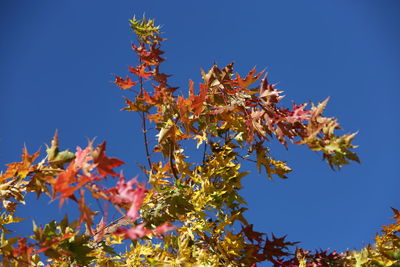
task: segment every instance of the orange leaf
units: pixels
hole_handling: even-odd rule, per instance
[[[194,114],[198,116],[201,112],[203,108],[203,104],[206,98],[207,92],[208,87],[204,84],[200,84],[200,93],[198,96],[194,95],[191,96],[192,100],[191,108],[194,110]]]
[[[137,83],[138,82],[134,82],[127,76],[125,81],[122,77],[116,76],[116,81],[114,83],[122,89],[125,90],[130,88],[136,85]]]
[[[248,74],[243,80],[239,74],[236,74],[236,78],[233,80],[233,84],[242,87],[246,88],[258,80],[264,71],[261,72],[256,75],[255,74],[256,71],[255,66]]]
[[[53,185],[53,191],[54,195],[57,195],[57,193],[61,193],[62,195],[61,199],[62,198],[70,196],[73,192],[74,190],[71,191],[72,187],[70,185],[77,181],[76,176],[78,173],[79,169],[75,167],[75,162],[71,162],[67,169],[63,171],[63,172],[59,174]]]
[[[107,175],[115,176],[119,175],[113,171],[113,168],[117,167],[124,164],[124,162],[116,158],[110,158],[106,156],[105,152],[106,146],[106,142],[104,142],[98,146],[92,153],[92,156],[95,164],[97,164],[97,168],[99,172],[100,175],[104,177]]]
[[[145,72],[146,66],[147,65],[143,64],[137,67],[129,67],[129,70],[131,73],[143,78],[148,79],[150,79],[148,78],[154,74],[151,72]]]
[[[5,165],[9,167],[8,168],[7,170],[4,174],[0,175],[0,181],[9,178],[18,176],[21,178],[25,178],[33,169],[31,165],[39,155],[39,151],[31,155],[29,155],[27,150],[24,146],[23,153],[21,156],[22,160],[21,162],[16,162],[8,164]]]
[[[80,191],[81,197],[78,202],[79,210],[80,212],[79,223],[85,222],[88,230],[90,231],[91,235],[93,235],[94,234],[92,230],[91,226],[93,223],[93,219],[96,213],[94,212],[86,205],[84,197],[84,190],[81,189]]]

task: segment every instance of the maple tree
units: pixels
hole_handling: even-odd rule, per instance
[[[114,169],[125,164],[121,160],[106,156],[106,142],[96,145],[91,140],[85,149],[77,147],[75,152],[60,149],[57,131],[43,157],[39,160],[40,152],[31,154],[24,148],[21,162],[10,163],[0,177],[0,194],[2,202],[0,221],[1,238],[0,249],[3,266],[118,266],[165,265],[252,266],[266,261],[276,266],[400,266],[400,212],[394,209],[394,223],[383,227],[381,234],[376,236],[375,243],[359,251],[348,251],[343,253],[323,251],[306,251],[284,237],[271,236],[255,231],[244,215],[246,203],[240,194],[242,178],[249,174],[242,170],[242,162],[247,161],[254,162],[260,172],[264,171],[269,179],[275,177],[286,178],[291,169],[285,162],[272,157],[268,144],[274,137],[287,148],[289,143],[306,146],[313,151],[319,151],[332,169],[338,169],[352,161],[359,162],[352,143],[355,134],[338,135],[339,125],[336,119],[322,115],[329,99],[317,104],[295,104],[290,108],[281,107],[282,92],[269,82],[263,71],[257,73],[255,68],[243,77],[233,71],[233,63],[221,68],[215,65],[207,72],[202,71],[202,80],[197,89],[193,81],[189,81],[189,93],[178,95],[177,88],[169,85],[167,74],[161,72],[160,65],[164,61],[159,28],[153,20],[132,18],[130,25],[139,40],[132,47],[138,57],[139,65],[128,68],[133,78],[116,76],[115,85],[133,95],[126,97],[123,110],[137,112],[141,115],[147,165],[142,167],[148,180],[147,184],[141,184],[135,178],[128,181]],[[67,216],[62,221],[52,221],[43,226],[33,225],[33,235],[25,237],[14,236],[6,225],[23,221],[14,214],[20,204],[25,204],[26,193],[36,193],[39,198],[44,194],[63,205],[77,205],[80,216],[73,222]],[[89,198],[103,201],[121,213],[122,217],[108,222],[107,210],[94,211],[87,202]],[[203,156],[196,162],[187,156],[186,145],[193,141]],[[130,240],[125,252],[117,251],[113,247]],[[151,149],[148,140],[150,133],[157,137],[157,144]],[[108,188],[110,179],[118,179],[114,187]]]

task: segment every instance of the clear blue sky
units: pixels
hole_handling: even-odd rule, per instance
[[[359,0],[281,1],[122,1],[78,0],[58,1],[44,0],[39,1],[2,1],[0,9],[0,123],[0,164],[17,161],[24,143],[32,153],[50,141],[55,129],[59,130],[62,147],[74,149],[76,145],[86,146],[86,137],[108,141],[108,155],[115,156],[127,162],[123,172],[129,177],[140,173],[134,162],[145,162],[142,137],[136,114],[118,111],[123,105],[122,93],[113,85],[114,73],[125,77],[128,66],[136,62],[129,43],[135,39],[128,26],[128,19],[135,14],[140,16],[144,13],[162,25],[167,39],[164,46],[167,60],[163,70],[174,75],[170,82],[186,91],[189,78],[199,81],[200,68],[208,69],[215,61],[222,65],[235,61],[237,71],[245,75],[255,64],[260,70],[266,67],[272,82],[279,82],[278,88],[285,91],[287,104],[293,100],[297,103],[312,101],[317,102],[331,96],[326,114],[337,116],[346,133],[360,131],[355,141],[362,163],[349,166],[335,173],[321,159],[321,155],[301,147],[290,146],[288,152],[273,143],[273,155],[285,161],[294,169],[288,180],[267,181],[266,177],[255,172],[244,180],[243,195],[249,204],[248,219],[255,224],[256,230],[279,235],[287,234],[289,240],[302,242],[303,248],[330,248],[342,251],[348,248],[359,248],[371,241],[381,225],[390,222],[390,207],[400,208],[399,189],[399,117],[398,104],[400,84],[400,1]],[[37,217],[40,224],[52,218],[61,218],[65,212],[76,212],[75,208],[59,210],[56,204],[45,199],[32,206],[23,207],[18,214],[29,219],[24,229],[16,228],[18,232],[29,233],[31,229],[30,219]]]

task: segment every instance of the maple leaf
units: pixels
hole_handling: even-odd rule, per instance
[[[84,149],[79,148],[81,147],[77,147],[77,151],[75,154],[75,159],[68,165],[67,169],[60,173],[55,180],[52,181],[53,195],[55,196],[60,192],[60,196],[56,197],[61,199],[60,203],[60,207],[62,206],[65,199],[70,198],[76,200],[73,194],[78,189],[84,185],[88,181],[96,179],[96,177],[92,177],[91,172],[95,167],[95,163],[90,163],[93,159],[91,155],[90,155],[92,150],[91,143]],[[78,175],[81,170],[84,174],[83,179]],[[72,185],[79,181],[77,186]]]
[[[154,96],[150,96],[148,92],[145,90],[143,91],[143,95],[142,102],[144,99],[144,102],[150,105],[156,105],[158,101],[159,95],[160,97],[159,91],[154,94]]]
[[[153,44],[150,48],[149,53],[148,55],[141,57],[144,63],[148,64],[149,65],[155,65],[157,66],[165,60],[165,59],[159,56],[165,53],[157,47],[156,44]]]
[[[400,213],[397,209],[393,208],[391,208],[395,216],[391,218],[394,219],[395,219],[398,225],[399,223],[400,225]]]
[[[394,214],[395,215],[391,218],[395,220],[395,223],[387,224],[389,225],[382,226],[383,231],[388,234],[393,234],[391,233],[399,232],[400,230],[400,213],[397,209],[391,208]]]
[[[306,104],[307,103],[299,105],[293,104],[293,110],[289,112],[289,113],[284,119],[287,121],[291,123],[295,123],[297,121],[306,121],[310,119],[312,115],[312,111],[308,110],[304,110],[304,108],[308,105]]]
[[[115,234],[123,234],[125,238],[128,238],[132,240],[137,240],[135,239],[141,238],[149,234],[154,233],[155,235],[159,235],[168,231],[175,229],[175,228],[172,224],[167,222],[157,227],[153,230],[148,229],[145,227],[146,223],[139,224],[138,226],[127,229],[121,227],[116,230]]]
[[[145,70],[147,66],[144,64],[139,65],[141,66],[133,67],[129,67],[129,71],[133,74],[146,79],[150,79],[148,78],[153,75],[153,72],[146,72],[146,70]]]
[[[245,88],[246,88],[258,80],[264,71],[262,71],[256,75],[255,74],[256,70],[255,66],[248,74],[248,75],[243,79],[237,72],[236,77],[232,82],[234,86],[235,85]]]
[[[164,86],[168,86],[167,83],[167,79],[173,75],[169,75],[162,73],[160,73],[159,68],[159,66],[156,66],[154,70],[154,80],[158,82],[160,84]]]
[[[278,91],[278,90],[274,88],[276,84],[270,84],[267,79],[267,73],[261,81],[259,89],[259,98],[267,105],[274,105],[284,98],[284,96],[279,95],[284,91]]]
[[[24,195],[23,193],[26,191],[26,181],[18,181],[14,179],[12,179],[7,182],[3,181],[0,185],[0,199],[2,202],[2,206],[8,211],[12,214],[13,214],[15,210],[17,205],[20,203],[25,204]],[[16,202],[13,201],[14,198]]]
[[[162,40],[158,35],[159,33],[159,27],[161,26],[156,26],[154,25],[155,21],[154,19],[147,19],[143,16],[142,20],[137,20],[135,16],[133,19],[129,20],[131,29],[132,29],[142,42],[150,44],[155,43],[157,43]]]
[[[118,228],[115,234],[124,234],[124,237],[133,240],[135,240],[144,236],[151,233],[152,231],[146,228],[145,227],[145,223],[142,223],[135,227],[128,229],[122,228]]]
[[[47,155],[50,165],[51,166],[57,168],[62,168],[64,164],[69,162],[73,160],[75,157],[74,153],[71,152],[67,149],[63,151],[59,151],[58,132],[56,129],[53,139],[51,140],[51,144],[50,148],[46,143],[46,149]]]
[[[290,255],[289,250],[289,246],[292,246],[300,242],[293,242],[285,241],[286,236],[279,238],[275,237],[272,233],[272,238],[270,241],[266,236],[265,242],[264,249],[263,247],[264,255],[268,257],[266,258],[273,262],[273,257],[275,257],[279,258],[283,256],[287,256]]]
[[[19,238],[18,243],[18,248],[13,248],[13,255],[14,257],[21,256],[25,259],[26,259],[28,264],[30,265],[31,263],[31,255],[34,251],[33,246],[29,244],[28,245],[26,244],[27,238]]]
[[[29,154],[26,147],[24,147],[22,157],[21,155],[22,161],[20,162],[16,162],[8,164],[5,165],[9,167],[8,168],[7,170],[4,174],[0,174],[0,181],[13,177],[18,177],[22,179],[26,177],[34,168],[34,166],[31,166],[32,164],[39,155],[39,151],[31,155],[29,155]]]
[[[74,167],[80,170],[82,170],[85,175],[90,176],[91,176],[90,172],[96,167],[96,165],[88,162],[94,160],[92,154],[92,147],[91,142],[85,149],[81,149],[78,145],[75,155]]]
[[[136,85],[137,83],[138,82],[133,82],[127,75],[126,80],[118,76],[116,76],[116,81],[113,82],[122,89],[125,90],[130,88]]]
[[[143,63],[144,63],[149,66],[154,65],[158,66],[161,62],[165,61],[165,59],[161,57],[159,56],[165,53],[159,48],[157,44],[154,44],[149,47],[149,49],[145,48],[147,47],[143,45],[136,46],[135,44],[132,44],[132,48],[137,54]]]
[[[132,49],[136,52],[139,57],[142,58],[147,56],[151,53],[147,51],[146,46],[142,45],[136,46],[136,45],[132,43],[131,45]]]
[[[136,178],[132,179],[126,183],[125,178],[121,176],[115,188],[108,190],[111,194],[110,201],[117,204],[129,204],[130,207],[127,213],[127,217],[133,220],[137,220],[139,210],[143,202],[145,196],[146,190],[144,186],[138,183]],[[132,187],[135,185],[135,188]]]
[[[177,101],[177,106],[180,117],[180,119],[186,131],[190,131],[188,130],[194,127],[191,127],[191,121],[189,117],[190,113],[189,109],[190,109],[191,104],[191,100],[189,99],[185,99],[184,97],[178,96]]]
[[[53,189],[53,195],[56,197],[57,193],[61,193],[61,198],[67,197],[73,194],[73,187],[69,186],[72,184],[76,181],[76,174],[77,176],[79,170],[75,167],[75,163],[73,162],[67,167],[68,168],[61,173],[60,173],[54,181],[52,185]],[[62,206],[62,202],[60,202],[60,206]]]
[[[128,105],[121,110],[132,111],[139,111],[148,112],[148,111],[152,106],[144,103],[144,98],[139,96],[136,97],[136,101],[135,102],[125,97],[125,103]],[[144,91],[144,95],[146,98],[147,93],[148,92]]]
[[[190,97],[192,101],[191,107],[194,111],[194,115],[199,116],[203,108],[203,104],[206,99],[208,87],[204,84],[200,84],[200,91],[199,95],[190,94],[192,95]],[[193,82],[190,83],[191,91],[192,93],[193,91]]]
[[[268,150],[269,149],[264,148],[261,143],[256,143],[255,148],[256,148],[257,162],[257,168],[260,173],[261,171],[262,166],[264,166],[265,170],[268,175],[268,178],[272,180],[272,175],[274,174],[278,175],[278,176],[283,179],[288,177],[285,175],[292,171],[290,167],[287,166],[285,162],[273,159],[273,158],[268,155],[267,156]]]
[[[79,223],[85,222],[86,224],[86,226],[92,236],[94,234],[92,229],[91,226],[93,223],[93,219],[96,214],[95,212],[94,212],[86,205],[84,195],[84,190],[81,189],[80,191],[81,197],[78,202],[79,210],[80,212]]]
[[[106,142],[104,142],[98,146],[94,151],[92,151],[91,155],[93,158],[94,163],[97,164],[96,166],[99,173],[102,177],[104,177],[108,175],[114,176],[118,176],[118,174],[113,171],[113,168],[117,167],[124,164],[124,162],[116,158],[110,158],[106,156],[105,152],[106,146]]]
[[[172,93],[178,88],[176,87],[168,87],[164,85],[160,84],[160,85],[153,84],[154,91],[154,95],[149,95],[147,91],[143,90],[143,98],[146,103],[157,106],[160,110],[164,108],[161,106],[165,106],[165,104],[170,102]]]
[[[325,109],[328,102],[330,98],[331,97],[327,97],[324,101],[318,104],[319,105],[315,107],[314,105],[312,108],[312,115],[311,119],[314,120],[316,120],[322,113]]]
[[[261,243],[263,239],[264,233],[254,231],[253,228],[253,224],[250,224],[245,227],[242,226],[242,228],[241,233],[242,231],[251,242],[256,241],[259,243]]]

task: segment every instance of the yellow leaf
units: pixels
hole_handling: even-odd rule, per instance
[[[194,139],[197,139],[197,150],[200,147],[203,142],[206,142],[207,144],[207,134],[204,130],[202,134],[203,135],[195,135]]]

